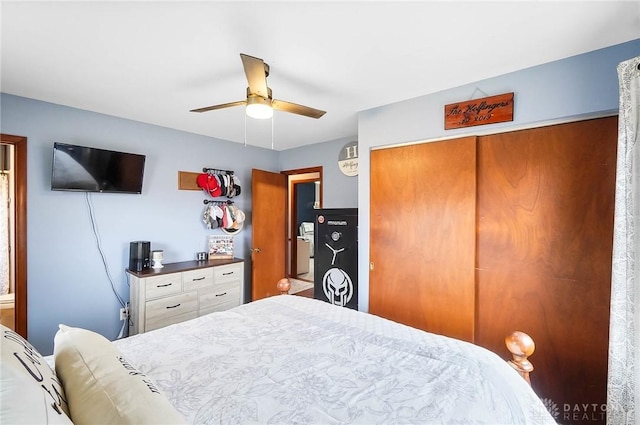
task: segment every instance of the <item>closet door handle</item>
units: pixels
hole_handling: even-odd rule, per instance
[[[253,248],[250,250],[253,254],[254,252],[256,253],[260,253],[261,251],[261,249],[259,248]]]

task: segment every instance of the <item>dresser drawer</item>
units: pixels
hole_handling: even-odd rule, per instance
[[[237,306],[238,306],[238,304],[234,302],[227,302],[229,303],[225,303],[217,304],[212,306],[201,308],[200,309],[198,313],[199,317],[210,313],[221,311],[225,311]]]
[[[243,263],[234,263],[213,268],[214,278],[215,284],[219,284],[232,281],[235,281],[241,278],[243,271]]]
[[[184,291],[212,286],[214,282],[214,277],[213,268],[205,268],[203,269],[198,269],[194,270],[186,271],[182,273],[182,280]]]
[[[172,274],[162,275],[146,278],[145,283],[146,294],[145,299],[147,300],[179,293],[182,291],[182,273],[174,273]]]
[[[215,306],[220,306],[224,305],[228,308],[234,307],[240,305],[240,289],[238,283],[231,283],[227,284],[217,285],[210,289],[202,290],[198,292],[199,300],[199,308],[201,311]]]
[[[198,304],[197,292],[193,291],[149,301],[146,304],[146,322],[148,323],[156,319],[166,317],[168,318],[190,312],[197,312]]]
[[[173,316],[161,316],[156,318],[152,320],[147,320],[145,323],[145,332],[164,327],[173,324],[196,318],[198,315],[198,311],[192,311],[181,314]]]

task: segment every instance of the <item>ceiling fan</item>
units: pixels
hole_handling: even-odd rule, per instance
[[[277,99],[273,99],[272,95],[272,91],[267,85],[266,79],[269,74],[269,65],[259,58],[240,53],[243,64],[245,73],[248,81],[247,96],[246,100],[238,101],[205,107],[191,110],[190,112],[203,112],[235,106],[246,105],[246,111],[247,115],[254,118],[263,119],[271,118],[274,109],[305,116],[318,119],[324,115],[325,111]]]

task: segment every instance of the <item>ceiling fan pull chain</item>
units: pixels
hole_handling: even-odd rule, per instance
[[[274,150],[274,116],[272,116],[271,119],[271,149]]]
[[[244,147],[248,146],[247,145],[247,116],[245,112],[244,117]]]

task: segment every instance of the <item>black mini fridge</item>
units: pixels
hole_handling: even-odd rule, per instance
[[[314,235],[314,298],[336,305],[358,310],[358,234],[358,208],[345,208],[343,209],[319,209],[315,212]]]

